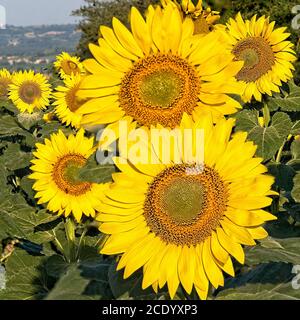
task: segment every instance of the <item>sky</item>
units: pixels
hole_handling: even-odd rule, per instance
[[[10,25],[23,26],[33,25],[50,24],[59,24],[76,23],[78,20],[78,18],[69,16],[72,11],[79,8],[83,3],[84,5],[84,0],[0,0],[0,6],[4,6],[6,13],[6,24]]]

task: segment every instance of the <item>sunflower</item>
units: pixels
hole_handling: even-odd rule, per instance
[[[204,9],[202,5],[202,0],[199,0],[195,6],[192,0],[182,0],[180,4],[176,1],[170,0],[161,0],[162,7],[166,7],[169,3],[173,4],[178,7],[178,9],[182,11],[183,15],[191,17],[194,23],[194,34],[204,34],[209,33],[212,29],[214,23],[220,19],[219,11],[212,11],[210,7]]]
[[[12,76],[8,70],[6,69],[1,69],[0,72],[0,100],[6,100],[8,97],[9,86],[12,82]]]
[[[56,92],[53,95],[55,100],[53,104],[55,106],[55,112],[60,120],[67,125],[71,125],[76,128],[79,128],[82,116],[82,115],[75,112],[84,104],[85,100],[80,99],[76,96],[79,89],[82,78],[79,74],[68,78],[64,79],[64,86],[60,86],[56,88]]]
[[[63,80],[73,75],[79,75],[84,73],[84,68],[81,62],[80,63],[80,58],[76,57],[77,56],[72,56],[65,52],[62,52],[61,54],[56,57],[56,61],[54,62],[54,66]]]
[[[45,76],[39,73],[35,73],[31,70],[29,71],[19,72],[14,74],[12,78],[12,83],[9,87],[9,97],[20,111],[23,112],[33,113],[35,109],[46,109],[49,104],[49,100],[51,96],[51,90],[50,85],[47,80]]]
[[[88,47],[95,58],[84,61],[84,66],[91,74],[83,79],[78,96],[82,98],[89,98],[89,104],[78,109],[77,112],[83,115],[82,126],[92,125],[109,124],[108,129],[115,129],[119,120],[125,119],[130,123],[148,127],[158,124],[173,128],[180,123],[184,111],[194,115],[202,109],[207,109],[213,112],[216,118],[233,113],[242,106],[227,93],[238,94],[242,93],[244,85],[236,81],[235,76],[242,67],[243,62],[233,60],[232,52],[224,53],[224,46],[219,39],[222,33],[212,32],[202,37],[193,36],[194,24],[189,17],[183,19],[177,8],[170,4],[163,8],[149,6],[146,21],[134,6],[131,11],[131,33],[117,18],[112,19],[113,29],[103,26],[99,27],[103,37],[99,39],[99,46],[92,44]]]
[[[254,157],[256,146],[251,142],[246,140],[247,134],[243,132],[236,133],[231,139],[231,132],[235,121],[223,119],[214,124],[211,113],[203,110],[195,122],[189,115],[184,114],[180,127],[182,132],[192,129],[194,141],[198,129],[204,130],[204,161],[189,160],[179,148],[174,152],[170,162],[161,161],[164,154],[158,146],[141,144],[140,154],[145,155],[151,153],[158,156],[156,164],[127,160],[119,157],[114,160],[121,172],[113,174],[114,183],[106,191],[96,219],[101,222],[100,231],[110,236],[102,248],[100,253],[109,255],[122,254],[117,269],[125,268],[124,279],[143,267],[143,289],[152,285],[154,289],[161,288],[167,283],[170,296],[174,297],[180,282],[189,295],[194,287],[201,299],[206,299],[210,282],[215,289],[224,284],[223,271],[234,277],[234,271],[231,255],[240,263],[244,264],[244,253],[242,245],[256,245],[254,240],[266,237],[267,233],[261,225],[266,221],[277,218],[261,209],[270,205],[273,200],[267,196],[276,194],[269,189],[274,181],[273,177],[266,175],[267,168],[261,163],[263,159]]]
[[[50,139],[46,139],[44,144],[36,143],[37,150],[33,153],[36,158],[30,162],[34,163],[31,167],[32,173],[28,178],[36,180],[32,188],[37,192],[34,198],[38,198],[38,204],[42,204],[47,203],[47,208],[51,211],[58,214],[68,216],[72,213],[78,222],[83,215],[90,216],[95,216],[95,207],[99,205],[102,194],[107,185],[93,183],[81,180],[79,176],[79,171],[85,164],[87,160],[95,150],[93,146],[94,141],[93,138],[84,138],[84,130],[79,130],[75,136],[72,134],[67,138],[62,131],[51,135]]]
[[[272,92],[279,92],[279,87],[285,82],[293,77],[291,71],[295,69],[292,64],[296,59],[295,53],[292,48],[293,44],[286,40],[290,34],[285,32],[286,27],[274,29],[275,22],[269,22],[269,18],[263,16],[257,19],[256,15],[250,20],[243,20],[240,13],[234,19],[230,19],[227,25],[229,37],[230,48],[235,56],[235,60],[240,60],[245,62],[244,66],[236,76],[238,80],[246,84],[246,88],[242,98],[246,102],[250,102],[253,96],[257,101],[261,101],[262,95],[266,93],[271,96]]]

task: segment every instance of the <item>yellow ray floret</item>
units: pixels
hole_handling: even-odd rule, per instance
[[[183,16],[188,16],[193,20],[194,24],[194,34],[205,34],[210,32],[213,28],[213,24],[217,22],[220,18],[219,12],[215,11],[212,11],[210,7],[205,9],[203,6],[202,0],[199,0],[195,6],[192,0],[184,0],[180,1],[172,0],[161,0],[162,7],[165,7],[170,4],[172,4],[178,8],[182,13]]]
[[[56,57],[56,61],[54,62],[54,66],[59,73],[60,77],[63,79],[65,79],[73,75],[77,75],[84,74],[85,72],[84,68],[79,58],[75,56],[71,56],[71,55],[65,52],[62,52],[61,54]]]
[[[214,124],[210,112],[202,112],[196,122],[185,113],[178,129],[182,132],[193,130],[193,140],[201,128],[204,133],[204,162],[199,162],[197,157],[192,161],[185,159],[183,148],[175,148],[171,153],[171,162],[162,161],[166,151],[146,143],[141,145],[140,154],[145,155],[150,153],[157,156],[155,165],[144,161],[136,162],[130,154],[127,159],[115,158],[115,163],[121,172],[113,175],[114,183],[106,191],[96,219],[101,222],[100,231],[110,236],[101,250],[102,254],[112,255],[121,254],[117,269],[124,269],[124,278],[128,277],[141,267],[143,271],[143,289],[152,286],[156,291],[157,285],[161,288],[167,284],[172,299],[175,295],[180,282],[189,295],[194,287],[201,299],[206,299],[210,283],[215,289],[224,284],[223,271],[234,277],[232,258],[243,264],[244,260],[243,245],[255,245],[255,240],[268,236],[266,232],[261,226],[267,221],[277,218],[262,209],[271,205],[270,195],[274,194],[270,189],[274,181],[273,177],[265,174],[267,169],[262,163],[263,159],[255,157],[256,146],[252,142],[246,141],[247,133],[238,133],[231,137],[234,121],[223,119]]]
[[[37,73],[35,75],[34,71],[30,70],[31,71],[21,71],[13,75],[12,80],[12,84],[9,85],[9,97],[15,105],[21,112],[33,113],[35,109],[42,110],[46,109],[49,105],[49,100],[51,97],[51,87],[46,78],[43,74]]]
[[[35,198],[38,198],[38,204],[42,204],[47,203],[47,209],[57,214],[68,216],[71,214],[75,217],[77,221],[81,220],[82,215],[91,216],[95,216],[95,207],[99,206],[103,191],[108,185],[92,183],[80,180],[79,171],[85,164],[87,160],[95,150],[93,146],[93,138],[88,138],[84,137],[84,131],[80,130],[75,136],[72,134],[67,138],[62,131],[51,135],[50,139],[45,139],[44,144],[36,143],[36,151],[33,153],[35,158],[32,162],[31,170],[34,172],[28,178],[35,180],[33,188],[36,192]]]
[[[271,22],[264,16],[257,19],[256,15],[250,20],[244,20],[239,12],[235,19],[230,19],[227,26],[229,46],[236,60],[240,60],[245,62],[244,66],[241,71],[237,74],[237,79],[245,84],[246,88],[243,96],[244,102],[250,102],[252,97],[261,102],[263,94],[272,95],[272,92],[279,92],[279,87],[285,82],[292,78],[292,72],[294,69],[293,63],[296,59],[295,53],[293,49],[293,44],[287,40],[290,34],[286,32],[286,27],[274,29],[275,21]]]
[[[12,82],[12,76],[8,70],[6,69],[0,69],[0,100],[5,100],[8,98],[9,86]]]
[[[182,17],[178,9],[169,3],[164,9],[149,6],[146,21],[136,8],[132,8],[130,17],[131,25],[131,32],[116,18],[112,20],[112,29],[105,26],[99,27],[102,37],[98,40],[98,45],[90,44],[90,50],[94,58],[84,61],[84,67],[92,74],[85,77],[81,84],[81,89],[78,93],[79,98],[89,98],[89,104],[80,108],[76,111],[82,115],[82,125],[114,124],[125,117],[129,122],[148,127],[158,124],[173,128],[180,123],[182,116],[184,112],[194,116],[201,109],[211,110],[216,118],[235,112],[242,106],[228,94],[239,94],[243,92],[244,86],[236,81],[235,76],[243,66],[243,62],[233,60],[234,56],[229,52],[224,51],[224,46],[220,40],[221,34],[217,32],[212,32],[202,37],[194,36],[194,25],[192,19],[188,17]]]
[[[67,125],[70,125],[76,128],[79,128],[82,117],[82,115],[77,113],[77,111],[83,104],[86,101],[77,97],[77,93],[79,89],[82,80],[82,76],[77,75],[75,76],[71,76],[64,80],[64,86],[60,86],[56,88],[56,92],[53,94],[54,100],[53,104],[55,107],[55,112],[58,117],[61,121]]]

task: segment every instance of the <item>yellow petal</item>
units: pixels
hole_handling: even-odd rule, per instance
[[[145,237],[148,232],[149,234],[149,228],[136,228],[129,231],[115,234],[109,237],[109,238],[105,243],[103,247],[100,252],[102,253],[100,254],[112,255],[119,254],[125,252],[132,245],[137,242],[141,239]]]
[[[211,250],[215,258],[221,262],[224,263],[228,260],[229,254],[225,249],[221,246],[216,234],[215,231],[213,231],[211,237]]]
[[[232,240],[222,229],[223,228],[218,227],[216,231],[217,231],[217,233],[218,239],[222,247],[230,254],[239,262],[244,265],[245,257],[243,249],[240,244],[237,243]]]
[[[249,233],[246,228],[238,226],[225,217],[220,221],[220,222],[223,228],[223,229],[228,236],[236,241],[236,242],[247,245],[253,245],[257,244],[255,242]]]
[[[145,21],[139,11],[134,7],[132,7],[131,12],[131,27],[133,35],[135,39],[138,44],[143,50],[143,52],[147,55],[149,55],[151,47],[152,41],[150,33],[147,25]]]
[[[222,273],[220,269],[215,262],[210,248],[210,238],[207,238],[204,242],[203,246],[202,255],[202,259],[205,272],[208,278],[214,287],[217,288],[221,285],[222,287],[224,284],[224,278]]]
[[[112,22],[114,31],[118,39],[124,48],[132,54],[137,56],[139,57],[143,57],[144,55],[141,49],[137,43],[133,36],[130,32],[118,19],[114,17]]]
[[[268,235],[267,231],[262,227],[258,227],[254,228],[247,228],[248,231],[254,239],[258,239],[258,240],[266,238]]]
[[[179,278],[185,290],[188,294],[190,294],[192,290],[194,281],[194,276],[196,265],[196,254],[193,246],[187,247],[185,244],[182,249],[181,254],[178,261],[178,270]]]

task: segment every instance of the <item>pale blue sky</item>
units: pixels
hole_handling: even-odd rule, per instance
[[[60,24],[73,23],[79,20],[78,18],[70,16],[71,12],[79,7],[84,4],[84,0],[0,0],[0,5],[4,6],[6,10],[6,24],[10,25],[25,26],[31,25],[52,24]]]

